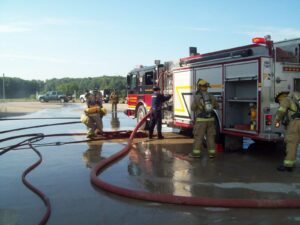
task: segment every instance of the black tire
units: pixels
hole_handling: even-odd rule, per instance
[[[43,103],[45,102],[45,99],[44,98],[40,98],[39,101]]]
[[[143,105],[140,105],[137,109],[136,113],[137,123],[139,123],[146,115],[147,114],[146,109]],[[147,130],[149,127],[149,122],[147,121],[138,129],[143,130]]]
[[[64,98],[60,98],[60,102],[63,103],[65,103],[65,99]]]
[[[216,131],[215,142],[216,144],[220,144],[224,145],[224,139],[225,139],[223,134],[222,133],[221,134],[219,121],[216,115],[215,118],[215,127]]]
[[[83,103],[85,102],[85,99],[84,98],[80,98],[80,102]]]

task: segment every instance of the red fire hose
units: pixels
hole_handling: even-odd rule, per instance
[[[138,129],[145,121],[150,114],[149,112],[138,124],[135,128],[130,137],[126,146],[120,151],[105,159],[101,161],[92,169],[91,174],[91,182],[97,187],[112,193],[123,196],[136,199],[156,202],[176,204],[193,205],[201,206],[222,207],[254,208],[300,208],[300,199],[281,199],[277,200],[263,199],[225,199],[219,198],[197,197],[193,197],[181,196],[166,194],[158,194],[141,191],[137,191],[125,188],[110,184],[102,180],[98,176],[104,168],[108,166],[116,160],[123,156],[129,152],[132,146],[132,141]]]

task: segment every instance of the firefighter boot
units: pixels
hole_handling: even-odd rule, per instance
[[[211,159],[216,157],[216,152],[213,148],[212,150],[208,150],[208,155],[210,159],[211,157]]]
[[[209,158],[212,159],[216,157],[216,153],[212,153],[208,154]]]
[[[201,154],[200,150],[193,150],[193,152],[188,154],[189,157],[192,158],[201,158]]]
[[[164,139],[164,137],[160,132],[158,135],[158,139]]]
[[[89,139],[92,139],[96,137],[97,136],[93,133],[88,133],[86,137]]]
[[[288,171],[289,172],[293,172],[293,167],[287,167],[283,165],[281,165],[277,167],[277,170],[281,172]]]
[[[148,139],[153,139],[153,133],[151,132],[149,132]]]
[[[95,133],[96,135],[101,136],[103,132],[101,130],[97,129],[96,128]]]

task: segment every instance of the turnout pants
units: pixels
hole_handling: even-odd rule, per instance
[[[286,155],[283,164],[287,167],[294,167],[297,157],[297,148],[300,141],[300,119],[297,119],[290,121],[285,134],[286,150]]]
[[[194,140],[193,153],[196,155],[200,154],[203,149],[202,144],[203,144],[204,136],[206,136],[206,140],[208,153],[209,155],[213,155],[216,153],[215,148],[215,134],[216,136],[215,123],[214,118],[197,118],[196,123],[193,130]]]
[[[88,135],[95,135],[95,130],[98,129],[101,133],[103,130],[103,126],[102,119],[99,114],[100,113],[94,113],[92,114],[87,115],[83,114],[81,117],[81,122],[85,124],[87,126],[88,130],[87,136]]]
[[[117,103],[112,103],[112,112],[117,112]]]

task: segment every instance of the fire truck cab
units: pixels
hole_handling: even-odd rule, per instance
[[[204,54],[198,54],[196,48],[190,48],[190,56],[181,59],[177,62],[170,62],[163,64],[157,63],[153,66],[139,68],[131,71],[128,76],[128,109],[127,114],[134,117],[144,116],[151,106],[152,85],[159,85],[164,93],[173,95],[171,102],[172,107],[165,111],[165,121],[173,127],[192,128],[195,117],[190,107],[197,89],[196,83],[198,79],[206,79],[211,85],[210,91],[217,99],[220,106],[215,113],[218,142],[225,142],[225,148],[234,149],[242,147],[242,138],[247,137],[257,141],[277,142],[283,140],[284,127],[276,128],[274,124],[275,114],[279,105],[274,100],[276,93],[284,91],[292,92],[300,90],[300,38],[273,43],[269,36],[263,38],[253,38],[253,44]]]

